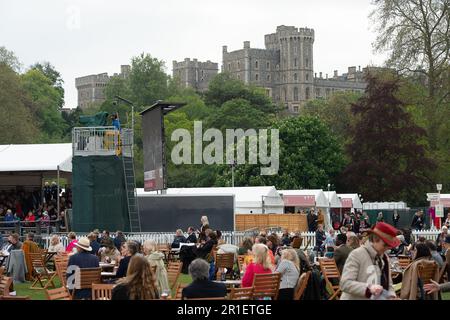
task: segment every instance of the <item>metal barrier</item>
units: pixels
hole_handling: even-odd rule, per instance
[[[131,156],[132,148],[133,134],[131,129],[126,129],[116,130],[116,128],[111,126],[106,126],[102,127],[75,127],[72,131],[72,135],[73,155],[76,156],[103,155],[121,155],[122,153],[127,156]]]

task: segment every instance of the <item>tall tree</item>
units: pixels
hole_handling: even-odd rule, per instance
[[[406,200],[415,204],[419,204],[427,189],[433,184],[432,173],[436,168],[436,164],[428,156],[426,148],[426,132],[412,121],[410,114],[406,112],[404,102],[398,99],[399,77],[392,74],[369,74],[366,79],[368,83],[365,95],[352,106],[352,112],[359,118],[351,130],[353,136],[352,143],[348,145],[347,150],[351,161],[343,172],[340,180],[348,190],[357,188],[367,201],[391,201]]]
[[[64,104],[64,89],[63,87],[64,81],[61,76],[61,74],[57,71],[55,67],[48,62],[40,62],[33,64],[30,68],[30,69],[34,69],[39,71],[47,77],[51,82],[53,86],[59,93],[60,97],[58,105],[59,108],[62,108]]]
[[[20,82],[20,78],[12,68],[4,63],[0,62],[0,144],[9,144],[13,143],[20,144],[37,142],[40,135],[38,127],[32,113],[28,107],[31,103],[27,95]]]
[[[4,46],[0,46],[0,63],[6,64],[8,66],[14,71],[19,72],[21,68],[21,64],[19,60],[14,53],[14,52],[7,50]]]

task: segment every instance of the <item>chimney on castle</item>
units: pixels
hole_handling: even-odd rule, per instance
[[[358,71],[361,72],[361,66],[358,66]]]
[[[227,53],[227,47],[225,44],[223,47],[223,53]]]
[[[322,72],[319,72],[319,78],[322,79],[322,74],[323,76]]]
[[[244,41],[244,49],[249,49],[250,47],[250,41]]]
[[[338,76],[338,71],[336,70],[334,70],[334,78],[337,78]]]
[[[328,74],[326,74],[326,79],[328,79]]]
[[[317,78],[317,72],[314,73],[314,78]]]

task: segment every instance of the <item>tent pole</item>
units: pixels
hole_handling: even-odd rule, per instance
[[[60,168],[58,164],[57,169],[57,214],[59,218],[60,210],[60,199],[59,195],[60,185]]]

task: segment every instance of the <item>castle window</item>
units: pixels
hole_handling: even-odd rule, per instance
[[[237,65],[238,69],[240,69],[240,62],[238,60]]]
[[[228,66],[228,70],[231,71],[231,63],[229,63]]]
[[[294,61],[294,67],[297,67],[297,58],[295,58]]]
[[[329,97],[330,95],[330,88],[327,88],[326,91],[326,97]]]
[[[201,75],[203,78],[204,74],[204,70],[201,70]]]
[[[310,97],[310,89],[308,86],[305,90],[305,98],[307,101]]]
[[[270,70],[270,62],[267,62],[266,65],[266,69],[269,70]]]
[[[298,49],[296,45],[294,47],[294,54],[297,55],[297,53]]]
[[[270,75],[267,75],[266,77],[266,81],[268,81],[269,83],[270,79]]]
[[[309,67],[309,58],[305,58],[305,63],[306,67]]]
[[[299,111],[299,107],[296,105],[294,106],[293,107],[293,111],[296,113],[300,112]]]
[[[305,77],[306,81],[309,81],[309,73],[306,73]]]
[[[293,75],[294,79],[294,81],[297,81],[298,80],[297,73],[294,73],[294,77]]]
[[[284,87],[283,92],[284,100],[287,101],[287,93],[285,88]]]
[[[255,68],[258,69],[258,61],[255,61]]]
[[[296,87],[294,87],[293,94],[293,99],[294,101],[298,101],[298,88]]]
[[[259,80],[259,76],[257,73],[255,76],[255,80],[258,81]]]
[[[320,88],[316,88],[316,98],[322,97],[321,96]]]

